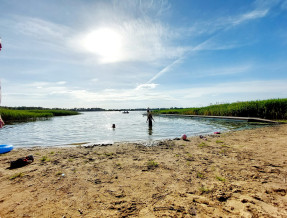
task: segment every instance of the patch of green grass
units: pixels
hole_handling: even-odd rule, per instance
[[[222,147],[231,147],[229,146],[224,144],[222,145],[220,146]]]
[[[17,173],[13,175],[10,177],[9,178],[10,180],[14,180],[14,179],[23,177],[25,175],[21,172],[19,173]]]
[[[199,188],[199,191],[203,194],[204,193],[208,193],[212,191],[206,187],[202,186]]]
[[[197,172],[197,178],[204,178],[204,176],[201,172]]]
[[[224,143],[224,142],[220,140],[216,140],[216,143]]]
[[[188,153],[187,154],[188,157],[192,157],[192,154]]]
[[[107,153],[105,151],[104,155],[107,156],[113,156],[115,154],[113,152]]]
[[[225,178],[220,176],[216,176],[216,179],[222,182],[225,182],[227,180]]]
[[[68,161],[69,162],[73,162],[74,159],[73,158],[69,158]]]
[[[56,152],[53,151],[51,151],[50,154],[52,155]]]
[[[225,149],[221,149],[220,152],[222,154],[226,154],[227,152],[227,150]]]
[[[148,160],[147,165],[148,169],[153,169],[159,166],[159,164],[153,160],[149,161]]]
[[[42,163],[43,162],[48,162],[52,160],[46,156],[44,156],[40,159]]]
[[[199,144],[198,147],[202,148],[207,146],[207,144],[203,142]]]

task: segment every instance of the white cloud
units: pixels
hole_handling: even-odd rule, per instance
[[[152,83],[149,83],[145,84],[141,84],[136,87],[136,90],[147,89],[153,89],[157,87],[158,85],[159,84]]]
[[[130,89],[108,89],[95,92],[79,88],[66,87],[58,85],[55,83],[34,83],[29,85],[13,84],[9,83],[9,87],[7,89],[7,81],[2,81],[2,87],[4,84],[6,88],[2,92],[2,105],[8,105],[19,106],[23,105],[28,106],[61,107],[91,107],[95,106],[112,108],[121,107],[123,108],[130,107],[134,108],[136,104],[139,108],[147,105],[159,107],[176,106],[182,106],[186,107],[191,106],[199,102],[206,105],[214,103],[220,99],[233,100],[233,96],[241,96],[242,100],[247,100],[255,96],[257,98],[276,98],[286,96],[287,92],[286,80],[272,80],[270,81],[260,80],[258,81],[235,82],[229,83],[209,84],[201,85],[197,87],[185,89],[161,90],[152,89],[157,84],[143,84],[142,88]],[[40,85],[43,86],[35,92],[35,88]],[[14,105],[16,101],[18,105]],[[116,106],[112,106],[114,103]]]

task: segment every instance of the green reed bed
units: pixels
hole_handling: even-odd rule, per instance
[[[75,115],[79,113],[74,111],[60,110],[16,110],[12,109],[0,108],[0,114],[5,123],[15,122],[32,121],[43,118],[47,118],[55,116],[58,116]]]
[[[251,101],[232,103],[221,104],[206,106],[208,107],[192,108],[179,109],[161,110],[157,113],[164,114],[174,114],[193,115],[197,115],[220,116],[227,116],[250,117],[258,117],[267,119],[278,120],[287,120],[287,98],[282,99],[273,99],[257,101]]]

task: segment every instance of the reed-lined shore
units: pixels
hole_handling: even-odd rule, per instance
[[[160,142],[158,146],[146,147],[134,143],[105,146],[62,148],[44,148],[18,149],[6,154],[0,155],[0,217],[7,217],[155,217],[169,216],[182,217],[211,217],[287,217],[287,163],[286,158],[287,124],[239,131],[201,137],[190,137],[188,141],[178,140],[168,140]],[[10,161],[26,155],[33,155],[35,159],[33,163],[24,167],[12,170],[8,169]]]
[[[1,107],[0,110],[0,114],[5,123],[20,122],[34,121],[38,119],[47,118],[55,116],[64,116],[75,115],[79,114],[79,112],[66,110],[58,109],[37,109],[23,110],[9,109]]]
[[[282,99],[275,99],[252,101],[239,102],[222,104],[211,105],[206,107],[177,109],[161,110],[155,112],[163,114],[171,114],[194,115],[217,116],[247,117],[254,117],[266,119],[277,120],[287,120],[287,98]]]

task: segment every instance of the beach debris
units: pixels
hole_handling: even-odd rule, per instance
[[[214,132],[214,134],[221,134],[221,132]]]
[[[187,135],[185,134],[184,134],[180,137],[184,140],[188,139],[187,138]]]
[[[27,165],[33,162],[34,161],[34,157],[32,155],[28,155],[28,156],[21,158],[20,158],[15,161],[11,161],[10,164],[10,169],[19,168]]]
[[[78,208],[78,212],[82,215],[83,214],[83,210],[79,209]]]
[[[116,128],[115,124],[112,124],[112,127],[113,129]]]
[[[103,182],[99,179],[95,179],[94,183],[97,184],[101,184]]]
[[[200,134],[199,138],[204,140],[208,140],[207,139],[205,136],[201,135]]]
[[[188,211],[190,215],[194,216],[198,215],[196,213],[196,211],[195,207],[191,207]]]

